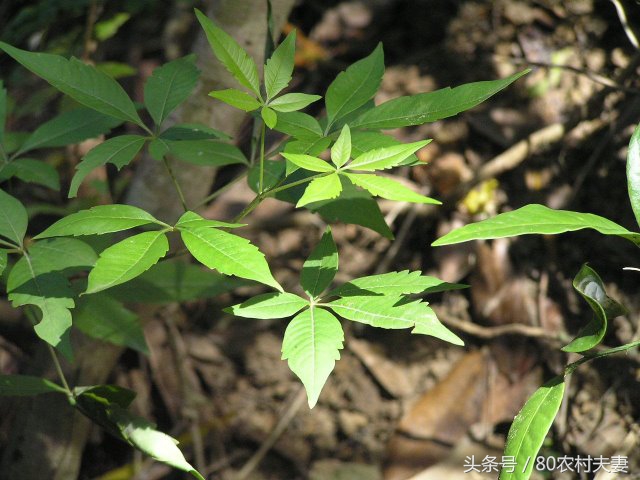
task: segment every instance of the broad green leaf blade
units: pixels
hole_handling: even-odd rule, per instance
[[[564,393],[565,385],[563,377],[556,377],[537,390],[527,401],[512,423],[507,439],[504,454],[515,459],[515,467],[511,473],[506,467],[500,472],[499,480],[528,480],[535,465],[535,459],[552,424],[560,407]]]
[[[412,333],[430,335],[457,345],[463,345],[463,341],[441,324],[433,311],[427,304],[418,300],[409,301],[399,296],[381,295],[383,296],[351,296],[338,299],[327,305],[338,315],[350,320],[380,328],[389,329],[396,329],[413,328]]]
[[[332,174],[312,180],[306,188],[304,193],[296,205],[296,207],[300,207],[320,201],[333,199],[339,196],[342,190],[342,184],[337,173],[332,173]]]
[[[271,57],[267,60],[264,71],[265,88],[267,95],[267,99],[272,99],[289,84],[291,80],[294,66],[294,61],[296,38],[296,31],[292,30],[287,36],[280,45],[276,48]]]
[[[219,130],[214,129],[202,124],[189,124],[185,123],[172,126],[161,133],[159,138],[166,140],[203,140],[222,139],[227,140],[231,138],[229,135]]]
[[[94,29],[95,38],[99,41],[103,42],[112,37],[117,33],[121,26],[129,20],[132,14],[125,12],[121,12],[108,19],[96,23]]]
[[[85,293],[89,294],[98,292],[119,284],[124,283],[136,277],[158,262],[165,255],[169,248],[167,237],[163,231],[151,231],[132,236],[111,246],[102,252],[94,267],[89,274],[87,290]]]
[[[277,116],[276,112],[272,109],[268,107],[263,107],[261,110],[261,116],[265,124],[268,128],[272,129],[276,126],[277,122]]]
[[[325,99],[327,115],[327,132],[335,121],[354,111],[366,103],[374,96],[378,89],[384,72],[384,57],[382,44],[378,44],[375,50],[368,56],[354,63],[338,75],[328,88]]]
[[[102,234],[126,230],[139,226],[153,223],[166,226],[144,210],[130,205],[112,204],[114,205],[101,205],[66,216],[55,223],[34,238],[43,238],[61,236],[74,236]]]
[[[590,306],[594,313],[592,320],[580,330],[577,337],[561,350],[568,352],[583,352],[597,346],[603,339],[607,329],[608,320],[628,312],[625,308],[606,294],[604,285],[598,274],[585,263],[576,276],[573,281],[573,286],[580,294]]]
[[[468,225],[455,230],[435,241],[432,245],[437,246],[452,244],[478,239],[491,239],[530,234],[556,234],[583,229],[593,229],[603,234],[621,236],[640,246],[640,234],[632,232],[621,226],[603,217],[592,214],[561,210],[554,210],[542,205],[531,204],[510,212],[503,213],[489,219]]]
[[[628,151],[626,168],[628,191],[630,202],[638,225],[640,226],[640,123],[635,129],[630,141]]]
[[[149,150],[153,157],[159,160],[166,154],[172,155],[185,162],[197,165],[208,166],[220,166],[243,163],[247,165],[248,161],[240,149],[233,145],[219,141],[211,140],[197,140],[167,141],[158,139],[151,142]]]
[[[77,171],[72,180],[69,191],[69,198],[76,197],[79,186],[88,174],[97,167],[110,163],[115,165],[119,169],[131,162],[142,148],[146,142],[146,138],[138,135],[124,135],[111,138],[90,150],[76,167]]]
[[[426,140],[417,142],[397,145],[375,149],[364,153],[355,158],[348,166],[348,170],[355,170],[372,171],[386,169],[394,167],[400,164],[408,157],[413,154],[418,150],[431,142],[431,140]]]
[[[0,144],[4,144],[4,138],[6,122],[7,108],[7,91],[3,83],[0,79]]]
[[[345,175],[356,185],[362,187],[374,196],[378,196],[389,200],[428,204],[441,205],[440,201],[421,195],[396,181],[389,178],[378,176],[371,174],[356,174],[346,173]]]
[[[303,264],[300,281],[303,288],[308,295],[312,298],[317,298],[332,282],[338,269],[339,260],[337,248],[332,236],[330,227],[327,228],[320,241]]]
[[[259,97],[260,95],[258,74],[256,65],[254,61],[231,36],[226,33],[204,14],[200,10],[196,9],[195,11],[197,18],[205,32],[206,36],[213,51],[218,60],[223,63],[226,68],[240,84],[252,91]]]
[[[0,41],[0,48],[30,71],[44,79],[54,87],[83,105],[90,108],[119,119],[132,122],[144,128],[144,125],[137,113],[135,106],[121,86],[109,76],[75,58],[67,59],[57,55],[42,53],[35,53],[19,49]]]
[[[210,298],[249,284],[247,281],[232,279],[215,271],[207,270],[200,266],[179,261],[161,261],[139,276],[122,285],[113,287],[107,292],[109,296],[122,302],[133,303],[153,303],[157,304],[174,303],[179,303],[197,299]]]
[[[319,172],[331,172],[336,171],[334,167],[324,160],[306,154],[286,153],[282,153],[282,156],[292,163],[299,167],[310,171]]]
[[[316,157],[326,150],[331,143],[331,139],[327,137],[321,137],[314,140],[291,140],[286,143],[284,150],[284,152],[289,153],[316,156]],[[298,167],[287,161],[287,176],[298,168]]]
[[[104,294],[98,294],[89,296],[83,296],[77,303],[76,307],[73,311],[73,318],[74,326],[90,337],[105,341],[113,344],[128,347],[145,354],[149,352],[140,321],[134,313],[123,306],[122,303]]]
[[[323,136],[322,130],[320,125],[316,119],[309,115],[301,112],[279,113],[276,125],[273,129],[300,140],[317,140]]]
[[[348,125],[344,125],[339,136],[331,149],[331,160],[338,168],[342,167],[347,162],[348,162],[351,156],[351,133]]]
[[[192,211],[186,211],[179,219],[174,228],[185,229],[203,227],[237,228],[245,226],[246,224],[231,223],[207,219]]]
[[[208,267],[226,275],[234,275],[239,277],[257,281],[283,291],[281,286],[273,277],[263,254],[252,244],[246,239],[214,228],[204,227],[196,228],[180,228],[182,238],[187,248],[198,261]]]
[[[239,317],[262,319],[277,319],[290,317],[308,305],[307,301],[300,297],[291,293],[283,292],[273,292],[253,297],[240,304],[228,307],[225,311]]]
[[[307,392],[309,408],[313,408],[317,402],[321,391],[335,365],[335,361],[340,358],[339,350],[343,348],[344,334],[339,321],[329,312],[320,308],[312,307],[297,315],[288,325],[284,335],[282,350],[282,360],[288,360],[289,368],[300,378]]]
[[[83,108],[78,108],[61,114],[39,126],[26,140],[15,154],[17,156],[31,150],[42,148],[59,147],[77,143],[90,138],[94,138],[109,131],[122,123],[122,121],[91,109]]]
[[[197,83],[200,73],[194,62],[194,57],[184,57],[169,62],[155,69],[152,74],[147,80],[144,87],[144,104],[156,125],[160,125],[174,109],[189,97]]]
[[[17,246],[21,246],[27,228],[28,218],[26,210],[20,201],[0,189],[0,237],[4,237],[12,242]]]
[[[287,93],[271,101],[269,105],[272,109],[281,112],[291,112],[300,110],[317,101],[322,98],[321,96],[301,93]]]
[[[390,272],[383,274],[367,276],[355,279],[329,292],[327,296],[353,296],[384,295],[397,296],[410,294],[427,293],[433,293],[455,289],[465,288],[465,285],[456,284],[452,284],[431,276],[422,276],[421,271],[413,271],[406,270],[398,272]]]
[[[431,92],[397,98],[388,101],[364,113],[350,123],[351,129],[388,129],[427,123],[452,116],[469,109],[483,102],[530,71],[525,70],[504,79],[492,81],[484,81],[466,84],[453,88],[447,88]]]
[[[1,276],[6,268],[8,261],[8,255],[6,251],[7,250],[4,250],[0,249],[0,276]]]
[[[57,170],[45,161],[28,158],[22,158],[14,160],[0,168],[0,182],[1,182],[13,177],[17,178],[24,182],[38,184],[56,190],[60,190],[60,179]]]
[[[261,107],[261,103],[252,96],[245,92],[231,88],[223,90],[212,91],[208,94],[213,98],[215,98],[235,108],[248,112],[253,111]]]
[[[377,131],[353,131],[351,136],[352,146],[352,156],[356,158],[366,152],[377,149],[394,146],[402,144],[403,143],[391,136]],[[398,164],[401,165],[410,165],[418,162],[417,155],[413,154]]]
[[[53,392],[67,394],[64,388],[44,378],[25,375],[0,375],[0,396],[31,396]]]

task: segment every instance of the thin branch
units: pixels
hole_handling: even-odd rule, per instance
[[[613,4],[615,8],[621,23],[626,35],[630,42],[636,49],[640,49],[640,44],[637,37],[635,33],[631,28],[628,22],[625,10],[619,0],[610,0]]]
[[[182,190],[166,157],[167,156],[163,156],[163,163],[171,179],[176,191],[178,195],[182,206],[185,212],[189,210]]]

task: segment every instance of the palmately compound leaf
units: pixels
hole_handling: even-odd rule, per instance
[[[432,198],[419,194],[398,182],[392,179],[372,174],[357,174],[345,173],[346,176],[356,185],[365,189],[374,196],[378,196],[390,200],[439,205],[442,203]]]
[[[351,157],[351,133],[348,125],[345,124],[343,127],[339,136],[331,149],[331,160],[338,168],[342,167]]]
[[[56,190],[60,190],[60,180],[58,172],[54,167],[42,160],[38,160],[29,158],[19,158],[8,163],[0,168],[0,183],[10,178],[14,177],[24,182],[38,184]]]
[[[312,307],[297,315],[288,325],[284,335],[282,350],[282,359],[287,360],[290,368],[300,379],[305,387],[307,394],[309,407],[313,408],[316,404],[322,389],[340,356],[339,350],[343,348],[344,334],[339,321],[329,311],[316,307]]]
[[[306,300],[294,294],[285,292],[273,292],[253,297],[240,304],[228,307],[225,311],[239,317],[262,319],[274,319],[291,317],[309,304]]]
[[[346,116],[368,102],[375,94],[379,88],[384,70],[384,57],[382,44],[378,44],[375,50],[368,56],[354,63],[338,75],[328,88],[325,99],[328,125],[327,130],[339,119]]]
[[[411,155],[431,142],[431,140],[426,140],[412,143],[395,145],[387,147],[379,148],[365,152],[354,159],[348,166],[348,170],[355,170],[372,171],[392,168],[398,165]]]
[[[635,129],[630,141],[628,149],[626,169],[628,189],[629,199],[638,225],[640,226],[640,123]]]
[[[1,190],[0,191],[0,237],[4,237],[12,242],[17,246],[21,246],[27,228],[28,220],[27,211],[19,200]]]
[[[102,252],[94,267],[89,274],[86,294],[95,293],[126,282],[141,274],[159,261],[165,255],[169,248],[167,237],[163,231],[151,231],[129,237],[109,247]]]
[[[318,297],[332,282],[337,272],[339,261],[337,248],[332,236],[330,227],[327,228],[320,241],[311,253],[303,265],[300,281],[303,288],[308,295],[312,298]]]
[[[306,170],[317,172],[330,172],[335,171],[334,167],[324,160],[306,154],[288,153],[282,153],[282,156],[295,165]]]
[[[32,396],[47,393],[61,393],[66,394],[65,389],[55,383],[43,378],[25,375],[0,375],[0,396]]]
[[[153,223],[163,226],[167,225],[156,219],[149,213],[137,207],[129,205],[113,204],[111,205],[101,205],[69,215],[56,222],[34,238],[38,239],[43,238],[61,236],[76,236],[111,233]]]
[[[160,125],[175,108],[188,98],[195,87],[200,73],[195,65],[193,55],[171,61],[156,68],[146,82],[144,88],[144,104],[156,125]]]
[[[59,147],[77,143],[90,138],[94,138],[106,133],[122,123],[123,121],[88,108],[77,108],[72,110],[65,112],[42,124],[26,139],[14,156],[18,156],[28,151],[41,148]]]
[[[109,163],[113,164],[119,169],[131,162],[142,148],[146,142],[146,138],[138,135],[122,135],[120,136],[111,138],[93,148],[84,156],[82,160],[76,167],[77,171],[72,180],[69,192],[69,197],[76,197],[79,186],[86,176],[93,170],[98,167]]]
[[[537,390],[527,401],[512,423],[508,435],[504,452],[504,456],[512,457],[515,463],[514,468],[503,468],[499,476],[500,480],[528,480],[534,468],[537,455],[561,405],[565,387],[565,383],[563,377],[556,377]]]
[[[144,125],[137,112],[134,104],[123,89],[115,80],[91,66],[86,64],[75,58],[67,59],[57,55],[42,53],[35,53],[19,49],[0,41],[0,48],[26,68],[45,80],[63,93],[85,106],[119,119],[132,122],[142,127]]]
[[[292,30],[279,46],[275,50],[266,63],[264,73],[265,88],[268,100],[273,98],[288,85],[291,80],[294,66],[294,61],[296,38],[296,31]]]
[[[494,239],[529,234],[556,234],[583,229],[593,229],[603,234],[621,236],[640,246],[640,234],[632,232],[621,226],[603,217],[593,214],[551,209],[543,205],[531,204],[510,212],[503,213],[483,221],[467,225],[451,232],[431,244],[437,246],[459,243],[471,240],[482,239]]]
[[[300,110],[317,101],[323,97],[320,96],[301,93],[287,93],[271,101],[269,105],[272,109],[281,112],[291,112]]]
[[[246,112],[250,112],[260,108],[261,104],[257,99],[245,92],[231,88],[223,90],[212,91],[208,94],[213,98],[215,98],[235,108],[237,108]]]
[[[493,81],[485,81],[465,84],[452,89],[447,88],[431,92],[396,98],[368,110],[350,123],[351,129],[388,129],[427,123],[452,116],[469,109],[483,102],[530,71],[525,70],[506,78]]]
[[[452,284],[431,276],[423,276],[421,271],[413,271],[405,270],[398,272],[391,272],[358,278],[344,284],[328,293],[328,296],[352,296],[385,295],[397,296],[402,295],[424,293],[433,293],[455,289],[465,288],[465,285],[456,284]]]
[[[320,201],[333,199],[339,196],[342,190],[342,185],[338,173],[332,173],[332,174],[312,180],[306,188],[304,193],[296,205],[296,207],[300,207]]]
[[[412,333],[430,335],[457,345],[464,345],[463,341],[440,323],[432,309],[425,303],[418,300],[409,301],[400,296],[393,296],[384,295],[380,296],[354,296],[344,297],[331,302],[327,306],[340,316],[346,319],[385,329],[396,329],[413,328]]]
[[[73,311],[73,322],[74,326],[90,337],[117,345],[128,347],[144,354],[150,354],[143,332],[141,322],[136,314],[124,307],[122,303],[103,293],[81,297]]]
[[[590,306],[594,313],[592,320],[580,330],[577,337],[561,350],[568,352],[583,352],[597,346],[605,336],[607,328],[608,320],[628,312],[625,308],[606,294],[604,285],[598,274],[585,263],[576,276],[573,281],[573,286],[580,294]]]
[[[189,228],[177,227],[187,248],[196,259],[206,266],[227,275],[234,275],[239,277],[256,281],[273,287],[280,291],[284,291],[279,283],[274,279],[264,256],[257,247],[252,244],[246,239],[214,228],[204,227]]]
[[[203,13],[196,8],[195,12],[198,20],[204,30],[209,43],[215,55],[240,84],[247,88],[260,97],[259,81],[257,69],[255,62],[232,37],[219,27]]]

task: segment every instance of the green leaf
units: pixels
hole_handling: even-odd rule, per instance
[[[317,298],[332,282],[338,269],[339,262],[337,248],[332,236],[330,227],[327,228],[320,241],[303,264],[300,281],[303,288],[310,298]]]
[[[223,139],[227,140],[231,138],[230,136],[223,132],[209,127],[205,125],[196,123],[194,124],[178,124],[171,127],[162,132],[159,137],[165,140],[200,140]]]
[[[90,337],[105,341],[113,344],[128,347],[148,355],[149,352],[140,321],[134,313],[123,306],[122,303],[104,294],[98,294],[89,296],[83,296],[77,303],[76,307],[73,311],[73,318],[74,326]]]
[[[279,112],[291,112],[300,110],[317,101],[323,97],[320,96],[301,93],[287,93],[269,102],[269,107]]]
[[[394,146],[402,144],[403,143],[391,136],[380,132],[372,131],[353,131],[351,136],[352,146],[352,156],[356,158],[366,152],[377,149]],[[418,161],[417,157],[415,155],[411,155],[397,165],[403,165],[412,164]]]
[[[292,137],[303,140],[316,140],[322,137],[323,133],[320,125],[316,119],[309,115],[301,112],[282,112],[277,117],[277,122],[274,129]]]
[[[338,299],[326,305],[337,314],[346,319],[385,329],[396,329],[413,328],[411,333],[429,335],[457,345],[463,345],[462,340],[440,323],[432,309],[425,303],[418,300],[409,301],[399,296],[384,295],[380,296],[351,296]]]
[[[95,24],[94,30],[96,39],[101,42],[103,42],[112,37],[117,33],[121,26],[129,20],[132,14],[125,12],[121,12],[106,20],[101,21]]]
[[[277,115],[274,110],[266,106],[261,109],[261,116],[265,124],[268,128],[272,129],[276,126],[277,122]]]
[[[255,296],[242,303],[227,308],[225,311],[239,317],[262,319],[271,319],[286,318],[295,314],[300,310],[308,305],[307,301],[300,297],[291,293],[283,292],[274,292]]]
[[[291,80],[294,66],[294,61],[296,38],[296,31],[292,30],[287,36],[280,45],[276,48],[271,57],[267,60],[264,71],[265,89],[267,94],[267,98],[270,99],[274,97],[287,86]]]
[[[587,302],[593,311],[594,315],[591,321],[581,329],[576,338],[561,350],[568,352],[583,352],[597,346],[603,339],[606,333],[608,320],[617,316],[627,313],[626,309],[616,301],[607,296],[603,282],[597,273],[586,264],[584,264],[576,276],[573,281],[573,286]]]
[[[379,88],[384,70],[384,57],[382,44],[378,44],[375,50],[368,56],[354,63],[338,75],[328,88],[325,99],[328,123],[327,132],[335,121],[347,115],[363,105],[373,97]]]
[[[106,133],[122,123],[122,121],[88,108],[78,108],[59,115],[41,125],[28,137],[15,154],[17,156],[31,150],[42,148],[59,147],[78,143],[90,138],[94,138]]]
[[[137,69],[128,64],[120,62],[114,62],[109,61],[105,62],[101,62],[95,64],[96,69],[112,78],[116,79],[134,76],[138,73]]]
[[[53,392],[67,394],[64,388],[46,379],[38,377],[25,375],[0,375],[0,396],[31,396]]]
[[[427,276],[422,276],[421,271],[413,271],[405,270],[398,272],[390,272],[383,274],[367,276],[352,280],[329,292],[326,296],[351,296],[384,295],[396,296],[409,294],[428,293],[433,293],[455,289],[465,288],[467,286],[448,283],[435,277]]]
[[[266,190],[271,189],[284,180],[285,176],[286,164],[286,160],[267,160],[264,162],[263,177],[263,189]],[[259,189],[260,167],[259,163],[251,167],[248,174],[247,181],[250,188],[257,194]],[[275,193],[277,199],[278,197],[278,193],[286,194],[286,191]]]
[[[256,65],[254,61],[242,48],[236,41],[198,9],[195,10],[196,15],[205,33],[211,47],[215,55],[240,84],[249,89],[260,98],[259,81],[258,74]]]
[[[156,125],[160,125],[174,109],[188,98],[197,84],[200,72],[195,65],[193,57],[184,57],[169,62],[155,69],[152,74],[147,80],[144,87],[144,104]]]
[[[0,79],[0,144],[4,144],[4,136],[6,123],[7,105],[7,91],[3,83]]]
[[[342,190],[342,184],[337,173],[332,173],[332,174],[312,180],[306,188],[304,193],[295,206],[300,207],[316,202],[324,200],[333,199],[339,196]]]
[[[233,145],[219,141],[209,140],[189,140],[177,141],[155,140],[149,145],[149,150],[153,157],[159,160],[166,154],[170,154],[185,162],[197,165],[208,166],[220,166],[243,163],[247,165],[248,161],[239,148]]]
[[[328,311],[316,307],[312,307],[297,315],[288,325],[284,335],[282,350],[282,359],[287,360],[290,368],[300,379],[304,385],[307,393],[309,407],[313,408],[316,404],[322,389],[340,356],[339,350],[343,348],[344,334],[339,321]]]
[[[12,242],[17,246],[21,246],[27,228],[28,218],[26,210],[20,201],[1,190],[0,191],[0,235],[6,238]]]
[[[27,158],[22,158],[14,160],[0,168],[0,182],[1,182],[13,177],[17,178],[26,183],[36,183],[55,190],[60,190],[60,181],[58,171],[45,161]]]
[[[564,393],[565,385],[562,377],[556,377],[537,390],[527,401],[514,420],[509,431],[503,456],[513,457],[515,461],[515,467],[512,473],[503,467],[499,477],[500,480],[526,480],[531,476],[537,455],[561,405]]]
[[[122,135],[120,136],[111,138],[93,148],[84,156],[82,160],[76,167],[77,171],[72,180],[69,192],[69,197],[75,197],[79,187],[83,180],[91,171],[100,166],[110,163],[115,165],[119,169],[130,163],[142,148],[147,138],[137,135]]]
[[[292,163],[299,167],[310,171],[319,172],[331,172],[336,171],[334,167],[324,160],[306,154],[286,153],[282,153],[282,156]]]
[[[478,239],[491,239],[530,234],[556,234],[583,229],[593,229],[603,234],[621,236],[640,246],[640,234],[632,232],[621,226],[605,218],[592,214],[561,210],[554,210],[542,205],[531,204],[510,212],[503,213],[489,219],[462,227],[453,231],[437,240],[431,245],[438,246],[452,244]]]
[[[245,226],[246,224],[231,223],[214,220],[206,219],[196,213],[191,211],[186,211],[179,219],[174,228],[185,229],[203,227],[237,228]]]
[[[133,103],[119,84],[107,75],[75,58],[67,59],[57,55],[42,53],[35,53],[15,48],[1,41],[0,48],[25,67],[48,82],[63,93],[85,106],[119,119],[132,122],[140,126],[145,127]]]
[[[396,166],[403,162],[406,158],[413,154],[418,150],[431,142],[431,140],[427,140],[406,144],[401,144],[388,147],[380,148],[365,152],[354,159],[348,166],[348,170],[355,170],[372,171],[391,168]]]
[[[226,275],[234,275],[239,277],[257,281],[283,291],[281,286],[273,277],[263,254],[252,244],[246,239],[214,228],[201,227],[197,228],[180,228],[182,238],[187,248],[199,262]]]
[[[331,142],[331,139],[327,137],[321,137],[314,140],[296,140],[287,142],[284,151],[287,153],[300,154],[314,156],[318,156],[328,148]],[[292,170],[286,173],[289,174],[296,170],[298,166],[294,166]],[[294,165],[290,163],[287,163],[288,168]]]
[[[125,283],[147,270],[166,254],[169,248],[167,237],[163,231],[151,231],[132,236],[111,246],[103,251],[89,275],[88,279],[87,294],[98,292],[119,284]]]
[[[331,149],[331,160],[338,168],[342,167],[347,162],[348,162],[351,156],[351,133],[348,125],[344,125],[339,136]]]
[[[419,194],[392,179],[371,174],[357,174],[345,173],[346,176],[356,185],[368,190],[373,196],[377,196],[391,200],[438,205],[442,202]]]
[[[230,105],[235,108],[248,112],[253,111],[261,107],[262,104],[252,96],[245,92],[233,88],[224,90],[212,91],[208,95]]]
[[[7,250],[4,250],[0,249],[0,276],[2,275],[7,266],[8,262],[8,255],[6,251]]]
[[[73,236],[102,234],[126,230],[139,226],[153,223],[161,225],[165,225],[150,214],[140,208],[129,205],[112,204],[114,205],[101,205],[69,215],[56,222],[44,231],[35,237],[35,239],[59,236]]]
[[[628,191],[630,202],[638,225],[640,226],[640,123],[635,129],[630,141],[628,151],[626,168]]]
[[[351,129],[388,129],[427,123],[452,116],[469,109],[483,102],[530,71],[526,70],[501,80],[476,82],[462,85],[452,89],[448,87],[437,91],[402,97],[390,100],[364,113],[350,123]]]

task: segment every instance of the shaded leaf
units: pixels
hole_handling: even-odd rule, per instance
[[[223,132],[209,127],[205,125],[196,123],[192,124],[179,124],[172,126],[161,133],[159,138],[166,140],[200,140],[223,139],[227,140],[231,138],[230,136]]]
[[[626,168],[628,191],[630,202],[638,225],[640,226],[640,123],[635,129],[629,143]]]
[[[26,210],[20,201],[0,189],[0,235],[11,241],[17,246],[21,246],[27,228],[28,218]]]
[[[323,97],[320,96],[301,93],[287,93],[273,100],[269,103],[269,107],[279,112],[291,112],[300,110],[317,101]],[[276,125],[275,124],[271,128]]]
[[[267,98],[270,99],[274,97],[287,86],[291,80],[294,66],[294,61],[296,38],[296,31],[292,30],[279,46],[275,50],[266,63],[264,71],[265,89],[267,94]]]
[[[372,171],[391,168],[398,165],[418,150],[431,142],[431,140],[426,140],[417,142],[374,149],[361,154],[352,161],[347,167],[351,170],[355,170]]]
[[[291,293],[283,292],[274,292],[255,296],[242,303],[226,308],[225,311],[239,317],[262,319],[274,319],[290,317],[309,304],[307,301],[300,297]]]
[[[387,295],[396,296],[409,294],[428,293],[433,293],[455,289],[465,288],[465,285],[456,284],[452,284],[431,276],[423,276],[421,271],[413,271],[405,270],[398,272],[391,272],[363,277],[352,280],[333,290],[326,295],[329,296],[355,296],[378,295]]]
[[[346,176],[356,185],[365,189],[374,196],[378,196],[390,200],[439,205],[442,202],[417,193],[392,179],[371,174],[357,174],[345,173]]]
[[[342,167],[347,162],[348,162],[351,156],[351,134],[348,125],[344,125],[339,136],[331,149],[331,160],[338,168]]]
[[[290,368],[301,380],[307,392],[309,408],[313,408],[317,402],[321,391],[335,365],[335,361],[340,358],[339,350],[343,348],[344,334],[339,321],[328,311],[316,307],[312,307],[297,315],[289,324],[285,332],[282,347],[282,359],[287,360]]]
[[[4,144],[4,138],[6,122],[7,108],[7,91],[4,87],[3,81],[0,79],[0,144]]]
[[[323,136],[323,133],[319,123],[316,119],[309,115],[301,112],[283,112],[277,116],[277,122],[274,129],[298,139],[309,140],[315,140]]]
[[[339,262],[337,248],[333,239],[330,227],[327,228],[320,241],[303,264],[300,281],[303,288],[308,295],[312,298],[318,297],[332,282],[338,269]]]
[[[268,190],[274,187],[285,178],[286,162],[285,160],[267,160],[264,162],[263,177],[263,189]],[[250,168],[247,179],[247,182],[250,188],[256,193],[258,193],[259,187],[260,169],[260,165],[257,164]]]
[[[0,182],[15,177],[26,183],[32,183],[39,184],[54,190],[60,190],[60,182],[59,175],[56,169],[49,164],[41,160],[26,158],[21,158],[12,161],[0,168]]]
[[[155,140],[150,143],[149,150],[153,157],[159,160],[166,154],[170,154],[185,162],[197,165],[208,166],[220,166],[243,163],[248,163],[246,158],[239,148],[233,145],[219,141],[209,140],[189,140],[177,141]]]
[[[0,375],[0,396],[31,396],[53,392],[66,394],[65,389],[55,383],[43,378],[25,375]]]
[[[342,184],[337,173],[332,173],[332,174],[312,180],[306,188],[304,193],[295,206],[300,207],[320,201],[333,199],[339,196],[342,190]]]
[[[262,104],[252,96],[245,92],[231,88],[223,90],[213,91],[208,95],[241,110],[248,112],[258,109]]]

